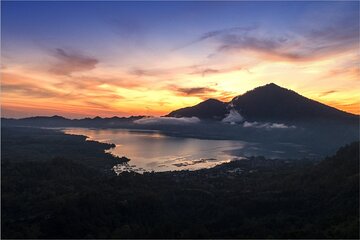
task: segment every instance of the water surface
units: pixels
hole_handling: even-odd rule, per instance
[[[117,156],[125,156],[131,160],[127,166],[121,166],[121,169],[136,169],[139,171],[157,171],[180,170],[188,169],[192,170],[212,167],[218,164],[235,160],[242,159],[247,156],[251,156],[262,155],[267,157],[278,158],[286,157],[289,152],[294,154],[307,153],[301,146],[285,143],[281,143],[274,145],[267,145],[235,140],[209,140],[167,136],[157,131],[145,130],[105,129],[73,128],[68,128],[63,131],[68,134],[86,135],[90,140],[116,144],[116,147],[108,151]]]

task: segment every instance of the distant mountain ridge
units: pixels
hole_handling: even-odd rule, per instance
[[[132,124],[136,120],[143,118],[144,116],[119,117],[116,116],[108,118],[102,118],[98,116],[91,118],[87,117],[82,119],[70,119],[57,115],[52,116],[41,116],[29,117],[20,119],[6,118],[1,118],[2,126],[25,126],[48,127],[106,127],[114,127],[122,125]]]
[[[166,116],[171,117],[197,117],[201,119],[209,119],[216,120],[225,118],[229,113],[231,109],[235,109],[241,116],[250,121],[264,121],[291,122],[296,121],[317,119],[338,120],[355,119],[360,116],[348,113],[307,98],[291,90],[279,86],[273,83],[265,85],[256,88],[234,98],[228,103],[223,102],[214,99],[210,99],[191,107],[182,108],[171,112]]]
[[[271,122],[284,123],[311,122],[315,120],[330,121],[337,123],[344,123],[359,124],[359,115],[348,113],[302,96],[294,91],[281,87],[273,83],[265,85],[258,87],[234,98],[229,102],[224,102],[214,99],[208,99],[196,105],[175,110],[166,115],[165,117],[173,117],[177,118],[186,117],[198,117],[199,119],[220,121],[234,118],[228,114],[242,115],[239,118],[245,121],[256,122]],[[137,120],[147,116],[116,117],[118,116],[104,118],[100,117],[77,119],[70,119],[56,115],[53,116],[38,116],[19,119],[5,118],[1,118],[2,125],[30,126],[57,127],[77,126],[82,127],[107,127],[126,126]]]

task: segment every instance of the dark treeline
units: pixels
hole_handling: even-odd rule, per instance
[[[99,167],[99,162],[106,166],[116,160],[102,151],[110,146],[92,142],[85,142],[83,137],[70,136],[51,130],[46,130],[19,128],[2,128],[2,159],[1,163],[2,185],[2,238],[359,238],[359,141],[339,149],[335,155],[316,162],[301,161],[296,164],[279,161],[275,164],[267,164],[269,160],[262,158],[238,161],[207,169],[192,172],[188,171],[138,174],[134,173],[123,173],[118,176],[104,171],[104,167]]]
[[[53,130],[37,128],[21,127],[3,127],[1,134],[2,135],[1,140],[2,146],[1,159],[2,163],[27,162],[44,162],[59,157],[67,159],[74,159],[78,162],[89,167],[101,170],[109,170],[116,164],[122,162],[122,158],[119,158],[109,153],[103,151],[115,147],[115,144],[102,143],[95,141],[86,140],[87,136],[65,134],[59,130]]]

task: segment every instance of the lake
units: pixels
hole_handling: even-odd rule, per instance
[[[147,171],[193,170],[212,167],[216,165],[234,160],[240,160],[247,156],[253,156],[262,155],[271,158],[302,157],[313,155],[302,146],[289,143],[276,143],[269,144],[251,143],[243,141],[233,140],[209,140],[167,136],[157,131],[147,130],[107,129],[71,128],[67,128],[63,131],[68,134],[85,135],[90,140],[115,144],[116,147],[108,151],[117,156],[125,156],[132,160],[127,164],[118,166],[119,171],[132,169],[140,172]]]

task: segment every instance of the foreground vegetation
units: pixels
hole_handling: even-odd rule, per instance
[[[341,148],[334,156],[315,163],[306,161],[293,162],[279,161],[268,164],[270,160],[256,158],[234,162],[206,170],[140,174],[134,173],[123,173],[118,176],[104,170],[118,160],[102,151],[110,146],[92,142],[86,142],[84,137],[70,136],[51,130],[45,130],[21,128],[2,128],[2,207],[2,238],[359,238],[359,141]]]

